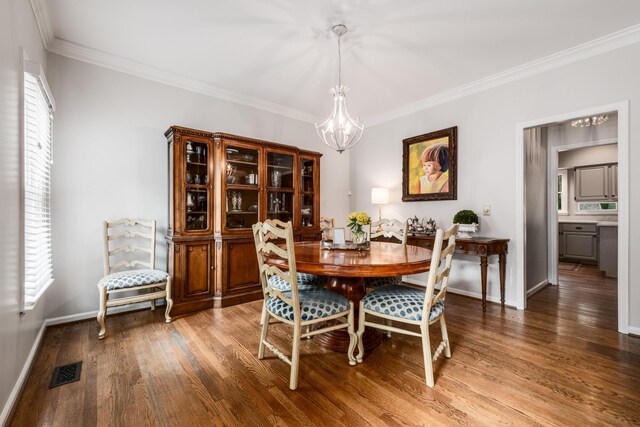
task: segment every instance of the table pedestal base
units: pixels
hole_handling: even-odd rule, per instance
[[[332,277],[328,288],[344,296],[354,303],[354,307],[355,331],[358,332],[359,306],[360,301],[364,296],[366,291],[365,287],[364,278],[350,277]],[[344,329],[338,330],[314,336],[314,340],[321,346],[336,352],[347,353],[350,341],[348,332]],[[363,344],[367,353],[381,344],[381,333],[376,329],[370,328],[366,328],[363,337]],[[354,353],[357,354],[357,347]]]
[[[350,341],[348,332],[344,329],[339,330],[317,335],[313,337],[315,342],[322,347],[336,352],[347,353]],[[366,328],[363,337],[363,342],[365,349],[365,353],[369,353],[373,349],[381,344],[381,335],[378,330],[371,328]],[[354,351],[354,356],[358,354],[357,346]]]

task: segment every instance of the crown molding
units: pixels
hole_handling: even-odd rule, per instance
[[[155,67],[96,50],[54,37],[48,48],[49,52],[142,78],[182,89],[254,108],[306,122],[313,123],[319,121],[316,116],[255,97],[245,95],[226,90],[196,79]]]
[[[51,43],[54,39],[53,29],[50,19],[48,8],[45,0],[30,0],[30,2],[44,47],[48,50]]]
[[[640,42],[640,24],[610,34],[591,41],[521,65],[453,89],[423,99],[405,106],[370,118],[367,122],[367,126],[373,126],[410,115],[420,111],[512,82],[585,59]]]

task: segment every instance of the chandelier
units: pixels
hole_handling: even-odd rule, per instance
[[[321,124],[315,124],[318,135],[326,145],[341,153],[345,150],[353,147],[358,143],[363,133],[364,126],[360,122],[359,116],[355,121],[350,117],[347,111],[345,99],[348,88],[342,84],[341,77],[341,37],[347,32],[347,28],[344,24],[334,25],[332,29],[338,38],[338,85],[328,91],[334,96],[334,101],[333,110],[330,116]]]
[[[587,127],[600,125],[608,120],[608,115],[599,115],[597,116],[587,117],[571,121],[571,125],[574,127]]]

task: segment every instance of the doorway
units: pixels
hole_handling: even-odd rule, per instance
[[[618,332],[628,333],[628,264],[629,260],[628,247],[628,179],[629,128],[628,101],[612,104],[541,119],[517,124],[516,167],[517,178],[516,183],[516,260],[517,264],[516,275],[516,296],[518,309],[526,309],[527,300],[527,230],[526,162],[529,155],[525,145],[525,130],[538,127],[550,127],[574,118],[592,116],[607,112],[617,113],[618,122],[617,126],[618,158],[618,191],[619,197],[618,206],[618,275],[617,292]],[[546,207],[548,212],[546,228],[548,232],[546,238],[548,251],[545,257],[547,283],[557,283],[558,271],[558,245],[557,212],[555,200],[557,193],[551,200],[550,195],[556,184],[555,175],[557,168],[557,154],[552,156],[553,150],[547,150],[549,160],[546,166],[547,185],[548,187]],[[604,139],[593,143],[612,143]],[[574,148],[567,143],[564,148]]]
[[[552,284],[559,284],[559,272],[558,265],[560,260],[595,265],[611,277],[617,276],[617,268],[604,268],[613,261],[617,264],[617,250],[609,253],[601,254],[600,240],[601,234],[607,238],[614,232],[617,241],[618,206],[619,198],[614,189],[617,185],[612,180],[617,178],[612,172],[617,169],[618,161],[617,126],[599,133],[607,139],[598,139],[567,144],[558,144],[550,140],[548,186],[548,237],[550,249],[548,253],[549,275]],[[581,174],[589,174],[588,178],[595,178],[595,173],[602,173],[603,181],[594,183],[603,185],[601,191],[588,196],[580,193],[590,190],[586,188],[592,181],[586,181],[581,184],[580,178]],[[604,228],[615,224],[617,226],[611,230]],[[600,262],[600,255],[606,258],[606,262]],[[611,113],[612,119],[617,121],[617,117]],[[603,246],[611,246],[608,240]],[[615,260],[610,260],[611,256],[615,256]],[[579,186],[586,187],[582,191]]]

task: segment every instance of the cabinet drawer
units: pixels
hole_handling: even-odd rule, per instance
[[[561,223],[561,231],[567,232],[568,231],[580,232],[591,233],[597,233],[597,224],[573,223]]]

